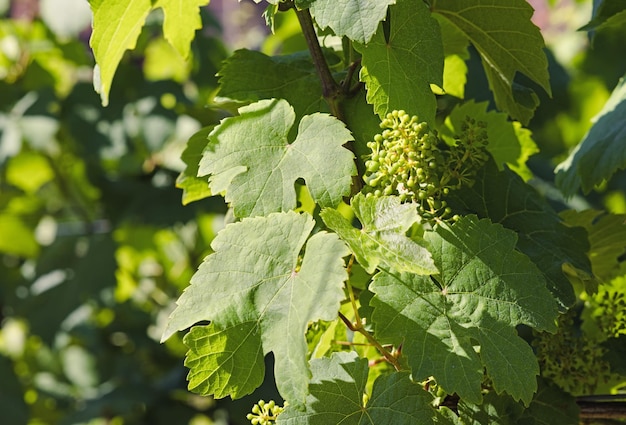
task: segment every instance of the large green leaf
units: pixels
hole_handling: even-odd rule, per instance
[[[376,33],[367,44],[355,43],[355,47],[362,55],[361,79],[367,86],[367,101],[374,105],[375,112],[382,117],[394,109],[404,109],[411,115],[418,115],[421,121],[434,122],[436,107],[436,100],[429,84],[443,85],[443,68],[444,60],[442,40],[438,22],[433,19],[427,6],[422,1],[401,0],[395,5],[390,7],[390,29],[388,39],[381,23]]]
[[[356,171],[352,153],[342,145],[353,139],[342,122],[327,114],[306,115],[300,122],[294,143],[288,143],[289,132],[295,121],[294,109],[284,100],[273,99],[260,101],[239,109],[240,116],[224,119],[209,136],[211,144],[200,161],[199,176],[209,175],[209,184],[213,194],[224,192],[226,201],[232,204],[236,217],[263,215],[273,212],[290,210],[296,207],[296,194],[294,183],[299,178],[303,178],[312,197],[321,207],[333,207],[338,205],[342,198],[350,194],[351,177]]]
[[[513,118],[525,124],[530,120],[538,103],[537,96],[529,90],[513,83],[516,73],[520,72],[538,84],[549,94],[551,93],[546,57],[543,51],[544,43],[540,31],[530,20],[533,10],[526,0],[487,1],[471,0],[433,0],[431,9],[445,18],[465,34],[467,38],[476,48],[481,56],[483,65],[498,108],[507,111]]]
[[[324,209],[320,214],[326,225],[337,233],[350,247],[359,263],[371,275],[379,265],[399,271],[408,271],[419,274],[430,274],[438,272],[423,241],[419,243],[406,236],[406,232],[419,219],[416,207],[413,203],[402,204],[398,197],[367,197],[359,193],[352,200],[352,206],[356,216],[362,222],[362,227],[357,229],[337,211],[332,209]]]
[[[432,407],[433,397],[419,386],[411,381],[408,372],[398,372],[378,377],[374,383],[372,393],[365,402],[368,371],[368,359],[360,358],[353,352],[332,353],[330,358],[315,359],[311,361],[312,378],[309,386],[310,394],[307,398],[304,409],[298,406],[289,405],[285,411],[279,415],[277,425],[328,425],[332,424],[353,425],[389,425],[440,424],[456,423]]]
[[[387,13],[387,9],[389,5],[395,4],[396,0],[315,0],[310,8],[317,24],[322,28],[330,27],[337,36],[346,36],[352,40],[362,43],[368,43],[379,27],[379,22],[383,20]]]
[[[224,63],[218,74],[219,78],[219,95],[235,100],[248,102],[263,99],[278,98],[287,100],[293,107],[298,117],[323,110],[327,107],[323,97],[320,82],[309,57],[301,54],[271,57],[259,52],[248,50],[236,50]]]
[[[505,391],[515,398],[529,403],[536,389],[536,376],[540,371],[531,347],[516,334],[515,326],[522,323],[540,329],[555,329],[556,302],[546,287],[542,274],[526,256],[515,250],[516,234],[486,219],[478,220],[474,215],[462,218],[452,226],[441,224],[436,231],[425,234],[440,274],[433,277],[404,273],[379,272],[375,277],[369,289],[376,294],[370,303],[374,308],[373,320],[377,337],[402,345],[402,351],[407,357],[415,381],[433,376],[446,392],[454,393],[471,402],[480,403],[484,368],[498,393]]]
[[[189,375],[189,389],[218,397],[229,395],[235,398],[251,393],[263,380],[263,355],[273,350],[276,363],[275,372],[278,388],[282,396],[295,403],[304,402],[309,374],[306,361],[307,347],[305,336],[308,323],[317,320],[335,320],[343,296],[342,283],[347,277],[342,258],[348,254],[346,247],[334,234],[318,232],[307,241],[305,254],[301,258],[300,253],[315,224],[310,215],[290,212],[270,214],[266,217],[248,218],[228,226],[218,234],[211,245],[215,253],[208,256],[192,279],[191,284],[179,298],[177,307],[170,318],[162,340],[199,322],[211,320],[211,325],[194,328],[184,340],[190,349],[186,363],[191,369]]]
[[[593,119],[594,124],[578,146],[571,153],[568,158],[556,167],[556,184],[566,196],[571,196],[581,187],[585,193],[590,192],[594,186],[609,179],[617,170],[626,168],[626,150],[624,146],[626,142],[626,91],[626,78],[622,78],[614,90],[601,111]]]
[[[580,228],[566,226],[545,199],[539,195],[535,189],[524,182],[518,175],[507,169],[498,171],[492,160],[478,173],[475,184],[470,188],[450,194],[449,203],[457,213],[470,213],[489,218],[494,222],[498,223],[518,233],[517,248],[528,256],[539,268],[547,279],[548,287],[563,309],[568,308],[575,302],[576,298],[571,284],[563,272],[563,265],[568,264],[581,271],[581,276],[586,274],[593,281],[591,266],[586,254],[589,247],[586,231]]]
[[[151,0],[89,0],[93,15],[93,30],[90,41],[90,45],[93,50],[97,65],[94,78],[94,88],[100,93],[103,105],[107,106],[109,93],[116,69],[126,50],[135,48],[136,43],[149,13],[156,8],[162,8],[164,13],[164,36],[177,50],[184,58],[189,54],[189,45],[194,36],[195,31],[201,27],[199,7],[208,3],[208,0]]]

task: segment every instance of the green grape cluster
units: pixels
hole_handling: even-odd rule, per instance
[[[426,122],[419,122],[417,116],[409,116],[404,110],[394,110],[383,119],[380,125],[383,131],[375,136],[373,141],[367,143],[372,153],[366,156],[365,189],[366,196],[378,196],[397,195],[404,201],[417,202],[420,215],[426,219],[451,217],[452,212],[445,199],[449,192],[473,184],[476,173],[488,159],[489,155],[486,150],[487,138],[486,125],[469,118],[464,122],[460,135],[453,146],[448,145],[439,138],[436,131],[432,130]]]
[[[571,310],[559,317],[557,333],[551,334],[546,332],[536,333],[533,343],[540,367],[542,376],[552,381],[564,390],[575,395],[592,394],[599,384],[608,382],[611,376],[609,363],[604,359],[605,349],[596,341],[585,336],[574,324],[575,313]]]
[[[282,407],[277,405],[273,400],[266,402],[264,400],[260,400],[257,404],[254,405],[252,409],[252,413],[249,413],[246,417],[251,423],[253,425],[273,425],[275,422],[279,414],[282,413],[287,405],[287,403]]]
[[[602,339],[617,338],[621,335],[626,334],[626,294],[624,290],[626,287],[626,277],[619,277],[607,284],[601,286],[596,294],[591,295],[583,294],[585,301],[585,316],[592,320],[602,334]]]

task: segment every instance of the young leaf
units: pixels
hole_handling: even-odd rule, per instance
[[[241,101],[257,101],[261,99],[278,98],[287,100],[293,107],[298,117],[323,110],[327,107],[323,97],[319,79],[308,56],[300,54],[270,57],[259,52],[247,50],[238,50],[227,59],[218,73],[219,79],[219,96]]]
[[[339,36],[346,36],[352,40],[362,43],[368,43],[376,31],[379,26],[379,22],[385,18],[387,11],[389,5],[395,4],[396,0],[317,0],[310,6],[311,12],[317,23],[322,29],[329,27]]]
[[[566,196],[572,196],[581,186],[584,193],[589,193],[594,186],[610,178],[617,170],[626,168],[626,150],[623,146],[626,142],[626,121],[624,117],[626,113],[626,78],[622,78],[614,90],[601,111],[593,119],[594,124],[577,147],[572,151],[568,158],[556,167],[556,184]]]
[[[563,309],[569,308],[576,300],[572,285],[562,271],[564,264],[569,264],[588,277],[591,285],[593,280],[590,261],[585,254],[589,247],[585,229],[565,226],[562,221],[546,200],[539,195],[534,188],[525,183],[519,176],[507,169],[499,171],[492,160],[477,174],[476,182],[472,187],[452,193],[448,200],[453,209],[459,212],[476,214],[480,217],[489,217],[494,223],[499,223],[518,234],[517,248],[531,259],[545,275],[548,287]]]
[[[352,206],[356,216],[362,223],[362,229],[355,228],[340,213],[333,209],[324,209],[320,214],[326,225],[337,233],[350,247],[360,265],[371,275],[379,265],[399,271],[408,271],[419,274],[430,274],[438,273],[431,256],[424,243],[420,244],[406,236],[406,232],[418,219],[417,210],[414,204],[410,203],[402,204],[397,197],[366,198],[363,194],[359,194],[352,198]]]
[[[273,99],[260,101],[239,109],[240,116],[224,119],[209,136],[213,148],[205,151],[199,167],[199,176],[209,175],[209,185],[213,194],[226,191],[225,198],[234,208],[235,217],[243,217],[268,214],[272,212],[291,210],[296,207],[295,180],[303,178],[312,197],[321,207],[333,207],[338,205],[342,198],[350,193],[351,177],[356,171],[352,153],[342,146],[353,139],[342,122],[329,115],[319,113],[305,116],[300,122],[296,139],[293,143],[288,143],[288,136],[295,119],[294,109],[284,100]]]
[[[516,234],[486,219],[478,220],[474,215],[462,218],[452,226],[441,224],[436,231],[425,234],[440,274],[433,277],[404,273],[379,272],[369,287],[375,295],[370,304],[374,307],[373,320],[377,337],[403,345],[402,351],[407,357],[414,379],[418,380],[433,376],[447,393],[456,393],[462,398],[475,403],[480,403],[484,367],[498,393],[504,391],[528,404],[536,388],[536,376],[539,372],[537,361],[529,345],[516,335],[515,326],[523,323],[539,329],[554,329],[557,312],[555,300],[545,286],[545,281],[541,273],[527,257],[515,250]]]
[[[355,47],[362,55],[361,81],[365,83],[368,91],[367,101],[374,105],[375,112],[382,118],[393,109],[404,109],[411,115],[418,115],[421,121],[434,122],[436,107],[436,100],[429,84],[443,85],[443,67],[444,61],[442,40],[438,22],[433,19],[427,6],[421,1],[401,0],[390,8],[389,36],[387,40],[382,25],[368,44],[355,43]]]
[[[309,386],[310,394],[303,409],[290,404],[278,418],[277,425],[327,425],[331,424],[354,425],[384,425],[449,424],[455,423],[450,416],[446,417],[432,407],[433,397],[413,382],[407,372],[397,372],[377,378],[368,401],[364,403],[364,397],[368,374],[368,361],[357,356],[354,352],[332,353],[331,357],[311,360],[311,371],[313,376]]]
[[[532,7],[524,0],[512,0],[505,2],[479,2],[466,0],[435,1],[431,2],[433,11],[440,14],[465,34],[468,39],[480,53],[486,74],[497,105],[515,119],[526,125],[532,116],[538,103],[536,95],[524,90],[514,83],[515,73],[521,72],[538,84],[549,94],[551,94],[546,56],[543,51],[544,43],[539,30],[530,20],[533,13]]]
[[[178,305],[169,320],[163,339],[198,322],[211,321],[211,325],[193,330],[184,340],[190,349],[186,363],[192,368],[189,375],[191,389],[221,397],[230,394],[234,399],[251,393],[263,380],[263,355],[273,350],[276,361],[275,371],[278,388],[282,396],[295,403],[304,401],[309,375],[306,362],[307,345],[305,335],[308,323],[317,320],[335,320],[343,296],[342,285],[347,276],[342,257],[348,254],[346,247],[334,234],[319,232],[307,240],[305,255],[300,259],[301,251],[315,224],[309,215],[290,212],[270,214],[266,217],[248,218],[228,226],[220,232],[211,245],[215,252],[207,257],[193,277],[190,285],[178,300]]]

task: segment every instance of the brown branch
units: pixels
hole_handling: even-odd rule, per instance
[[[311,15],[308,9],[300,10],[296,9],[296,13],[311,56],[322,85],[322,94],[329,106],[333,115],[343,121],[340,110],[338,106],[338,100],[343,96],[342,88],[334,79],[324,56],[318,40]]]

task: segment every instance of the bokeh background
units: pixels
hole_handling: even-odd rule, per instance
[[[184,154],[186,140],[200,128],[214,124],[237,107],[217,98],[219,64],[236,48],[256,49],[268,54],[286,54],[307,49],[294,15],[278,16],[275,34],[269,34],[262,16],[264,5],[248,0],[214,0],[201,12],[204,25],[193,42],[191,58],[185,61],[160,37],[161,14],[151,13],[135,50],[126,54],[114,79],[109,107],[103,108],[92,84],[93,57],[89,48],[91,14],[87,0],[0,0],[0,425],[144,424],[167,425],[246,424],[245,416],[258,399],[280,399],[270,379],[251,396],[232,402],[193,395],[186,388],[182,334],[159,344],[165,320],[202,259],[211,252],[210,242],[222,226],[227,208],[219,198],[183,204],[176,180],[188,161],[198,160]],[[591,0],[533,0],[534,20],[546,38],[554,97],[544,98],[530,126],[541,152],[532,158],[533,184],[555,203],[581,209],[592,207],[626,214],[626,177],[621,173],[587,197],[560,198],[552,185],[554,168],[582,138],[626,68],[622,31],[605,31],[591,40],[586,32],[575,31],[591,19],[593,5]],[[490,101],[482,69],[475,54],[469,61],[467,97]]]

